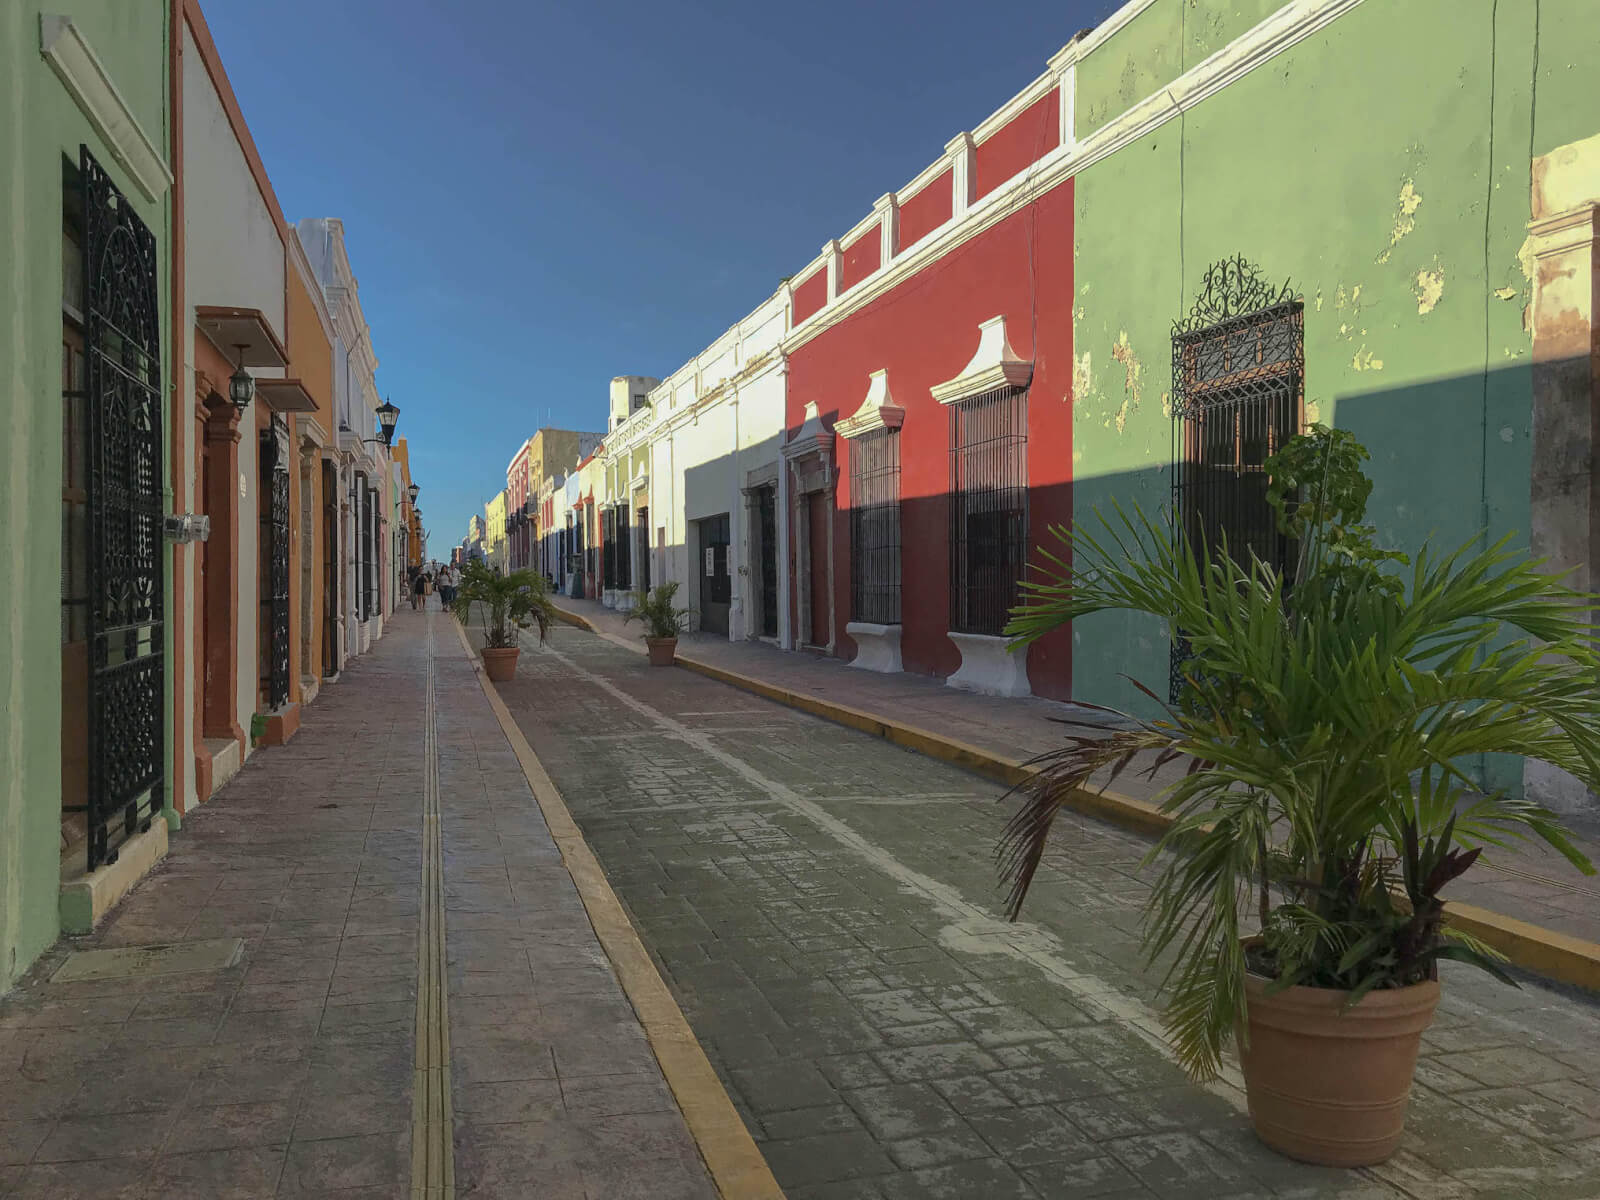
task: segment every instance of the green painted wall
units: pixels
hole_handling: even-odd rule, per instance
[[[148,202],[118,165],[39,52],[39,14],[62,6],[16,0],[0,5],[0,345],[0,535],[0,567],[7,581],[8,602],[0,619],[0,811],[0,991],[11,984],[58,935],[60,763],[60,595],[62,192],[61,158],[77,161],[79,143],[87,143],[155,233],[163,256],[159,298],[164,326],[170,304],[167,279],[168,201]],[[167,5],[81,0],[68,10],[155,146],[167,146]]]
[[[1076,123],[1079,138],[1089,134],[1222,48],[1280,8],[1284,0],[1158,0],[1079,63]]]
[[[1354,430],[1372,451],[1372,515],[1384,540],[1412,551],[1430,534],[1456,544],[1484,527],[1526,540],[1529,523],[1530,413],[1529,340],[1521,322],[1530,289],[1518,254],[1526,235],[1530,143],[1560,144],[1600,130],[1592,73],[1584,80],[1565,63],[1600,61],[1590,0],[1544,0],[1538,7],[1541,54],[1534,121],[1534,4],[1462,4],[1457,0],[1370,0],[1149,135],[1085,169],[1076,182],[1074,501],[1079,521],[1114,499],[1154,508],[1171,504],[1171,324],[1191,306],[1208,264],[1242,252],[1273,282],[1289,280],[1304,299],[1307,416]],[[1190,67],[1240,26],[1222,20],[1198,43],[1197,16],[1226,7],[1251,20],[1276,5],[1162,0],[1088,57],[1079,70],[1089,109],[1149,93],[1148,81],[1172,69],[1179,23],[1187,22]],[[1148,709],[1123,672],[1165,691],[1169,642],[1160,624],[1110,616],[1082,622],[1075,632],[1074,691],[1081,700]],[[1556,37],[1586,40],[1586,48],[1550,47]]]

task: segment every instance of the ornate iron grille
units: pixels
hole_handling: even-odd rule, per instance
[[[90,663],[86,816],[88,869],[116,860],[120,845],[137,830],[146,829],[164,806],[164,704],[162,389],[155,239],[87,149],[79,147],[85,243],[84,258],[89,424],[88,508],[90,531],[88,638]]]
[[[617,549],[615,511],[608,507],[601,512],[601,531],[603,562],[603,578],[602,585],[605,590],[612,590],[616,587],[617,563]]]
[[[1200,296],[1188,315],[1173,325],[1173,463],[1174,520],[1181,545],[1223,547],[1235,560],[1245,564],[1254,557],[1274,567],[1285,580],[1291,576],[1296,546],[1278,530],[1275,512],[1268,503],[1265,460],[1301,429],[1303,400],[1303,306],[1287,282],[1279,288],[1268,284],[1243,256],[1217,262],[1206,273]],[[1175,632],[1170,658],[1169,690],[1175,704],[1183,684],[1183,664],[1191,655],[1181,630]]]
[[[764,637],[777,638],[778,632],[777,489],[774,485],[758,489],[758,518],[761,543],[761,632]]]
[[[629,511],[627,507],[621,506],[615,510],[614,531],[616,548],[615,571],[615,587],[621,591],[630,591],[632,586],[631,551],[632,537],[629,522]]]
[[[373,491],[362,478],[359,487],[358,498],[361,541],[361,556],[360,567],[362,591],[361,596],[361,617],[363,621],[369,620],[373,612],[375,583],[374,552],[374,518]]]
[[[1005,387],[950,405],[950,629],[954,632],[1000,635],[1017,600],[1027,552],[1027,388]]]
[[[271,426],[261,433],[261,472],[262,604],[264,663],[263,679],[269,708],[276,709],[288,703],[290,680],[290,587],[289,524],[290,520],[289,429],[281,414],[273,414]]]
[[[872,432],[850,441],[851,487],[851,588],[852,620],[879,624],[899,624],[901,617],[900,435],[898,429]]]

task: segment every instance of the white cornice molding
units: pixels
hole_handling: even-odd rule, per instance
[[[118,162],[150,202],[160,201],[175,179],[164,158],[139,123],[100,60],[69,16],[40,14],[40,51]]]
[[[850,417],[835,421],[834,432],[845,439],[850,439],[881,430],[901,428],[906,411],[894,403],[888,387],[886,369],[870,373],[867,394],[860,407]]]
[[[1154,4],[1157,0],[1131,0],[1077,41],[1076,61],[1080,61],[1096,48],[1102,45]]]
[[[1000,315],[979,323],[979,345],[972,359],[958,376],[931,388],[932,395],[940,404],[952,404],[1005,386],[1027,386],[1031,380],[1033,366],[1031,361],[1021,359],[1011,347],[1006,335],[1004,315]]]
[[[980,234],[1061,183],[1149,133],[1318,31],[1360,4],[1364,0],[1290,0],[1286,6],[1160,90],[1075,144],[1063,143],[947,223],[898,255],[893,263],[793,328],[784,340],[783,350],[791,353],[848,316],[870,304],[937,259]],[[1118,13],[1137,7],[1139,12],[1148,6],[1137,0]],[[950,163],[948,156],[934,164],[941,169]]]

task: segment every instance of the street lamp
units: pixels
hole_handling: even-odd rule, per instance
[[[386,398],[385,403],[375,410],[378,416],[382,433],[382,442],[386,447],[392,445],[392,440],[400,409]]]
[[[412,483],[407,489],[407,495],[414,508],[420,489],[419,485]]]
[[[252,401],[255,390],[255,380],[244,368],[243,361],[244,351],[248,348],[247,344],[236,344],[239,361],[236,371],[229,379],[229,398],[234,407],[242,414]]]

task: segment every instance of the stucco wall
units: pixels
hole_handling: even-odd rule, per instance
[[[58,933],[61,698],[60,612],[61,378],[62,214],[62,158],[78,161],[80,143],[86,144],[157,238],[163,382],[172,379],[168,353],[168,197],[150,202],[125,173],[40,54],[40,12],[61,12],[59,6],[14,0],[0,6],[0,343],[0,562],[8,582],[8,598],[0,628],[0,705],[7,714],[0,736],[0,987],[4,991]],[[150,141],[166,156],[167,5],[127,5],[115,0],[84,0],[71,6],[71,19],[100,59]],[[170,409],[163,404],[162,428],[170,428]]]
[[[1539,113],[1533,113],[1534,6],[1462,5],[1445,0],[1370,0],[1159,129],[1088,168],[1077,180],[1074,461],[1078,520],[1113,499],[1153,509],[1171,503],[1171,323],[1191,306],[1209,263],[1242,253],[1275,283],[1287,280],[1304,299],[1307,416],[1351,429],[1370,448],[1375,486],[1370,513],[1383,541],[1413,551],[1427,536],[1452,546],[1487,528],[1526,541],[1529,525],[1530,423],[1529,341],[1521,323],[1530,288],[1520,252],[1526,235],[1530,141],[1553,143],[1597,124],[1592,91],[1579,103],[1579,65],[1600,55],[1591,8],[1581,0],[1546,0],[1539,8]],[[1078,111],[1096,125],[1107,97],[1138,100],[1158,72],[1192,66],[1223,34],[1196,43],[1197,15],[1229,9],[1241,19],[1276,5],[1177,5],[1156,5],[1080,64]],[[1081,622],[1074,633],[1074,694],[1081,700],[1143,708],[1147,703],[1119,675],[1124,672],[1163,691],[1169,644],[1159,623],[1105,615]]]
[[[1028,405],[1029,529],[1036,543],[1049,523],[1066,521],[1070,513],[1071,459],[1070,384],[1072,372],[1072,185],[1067,182],[948,253],[843,322],[790,352],[786,422],[792,432],[803,424],[805,404],[814,402],[826,426],[854,413],[866,397],[870,373],[885,369],[891,397],[906,413],[901,435],[902,656],[907,671],[945,676],[960,668],[960,654],[948,637],[949,521],[949,412],[932,397],[931,388],[960,374],[978,348],[978,323],[1003,314],[1011,348],[1035,364]],[[849,443],[835,439],[840,479],[834,518],[834,606],[838,654],[852,658],[855,644],[842,632],[850,610]],[[1055,638],[1029,651],[1029,674],[1036,694],[1066,696],[1070,678],[1065,638]]]

